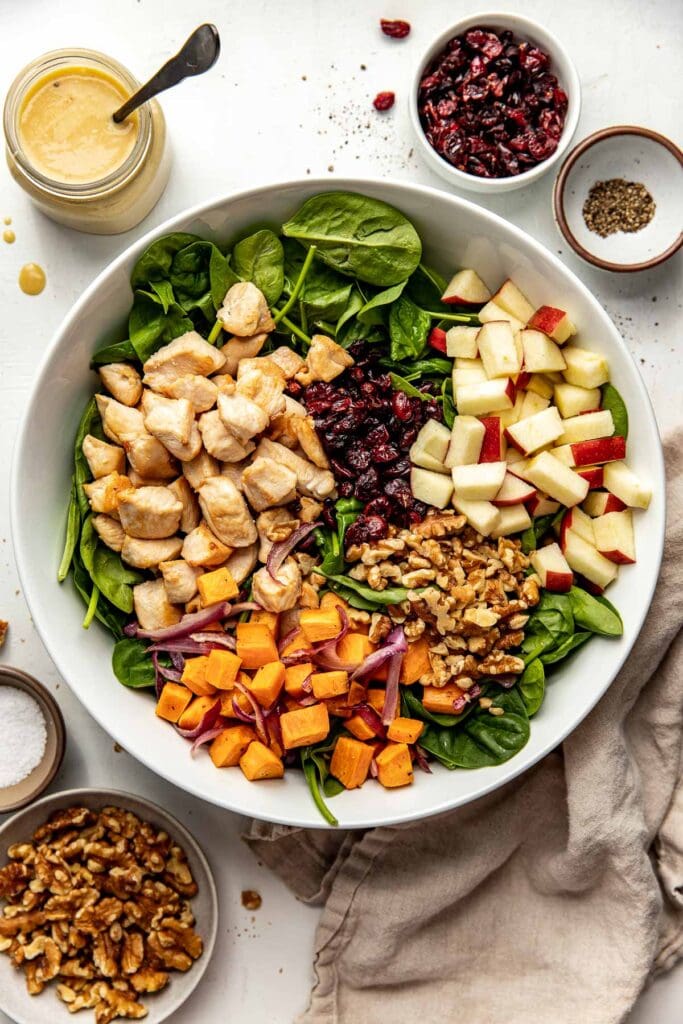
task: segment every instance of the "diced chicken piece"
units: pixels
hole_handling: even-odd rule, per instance
[[[236,389],[236,380],[230,373],[220,373],[211,378],[212,382],[215,383],[219,391],[228,394],[233,394]]]
[[[248,459],[242,462],[236,463],[225,463],[221,468],[220,475],[225,476],[230,479],[241,493],[243,489],[242,474],[245,468],[251,463]]]
[[[291,379],[304,367],[305,363],[304,359],[292,349],[286,346],[282,346],[269,353],[267,358],[279,366],[287,380]]]
[[[267,413],[256,402],[237,391],[233,394],[218,393],[218,412],[225,427],[241,442],[245,442],[264,431],[268,424],[269,418]]]
[[[246,359],[241,361],[237,372],[237,388],[238,392],[254,401],[272,418],[282,412],[285,408],[284,391],[286,380],[280,368],[266,357],[253,359]]]
[[[161,562],[175,559],[179,557],[183,544],[181,537],[172,537],[153,540],[136,538],[126,535],[121,552],[122,559],[128,564],[136,568],[145,569],[156,569]]]
[[[216,403],[218,392],[218,387],[216,383],[204,376],[189,374],[178,378],[163,389],[163,394],[170,398],[179,399],[187,399],[191,404],[196,415],[211,410]]]
[[[91,483],[84,484],[83,489],[93,512],[109,514],[117,511],[120,497],[122,493],[131,488],[130,479],[126,476],[115,471],[105,476],[97,479]]]
[[[191,565],[197,567],[211,567],[222,565],[230,556],[234,552],[232,548],[222,543],[212,532],[204,521],[203,522],[186,536],[182,545],[182,558]]]
[[[148,486],[154,486],[163,487],[167,486],[167,479],[161,478],[157,479],[143,476],[131,468],[130,467],[127,474],[133,487],[138,488]]]
[[[255,543],[246,547],[237,549],[225,563],[225,568],[229,570],[233,578],[238,585],[245,581],[252,572],[257,563],[258,545],[259,544]]]
[[[301,497],[300,502],[299,515],[301,522],[306,524],[316,522],[322,513],[323,509],[323,504],[307,497]]]
[[[162,391],[179,378],[189,375],[198,375],[208,377],[222,369],[226,358],[217,348],[210,344],[195,331],[189,331],[175,339],[155,352],[143,365],[144,374],[143,383],[152,389]]]
[[[235,376],[241,359],[257,357],[268,337],[267,333],[261,332],[249,337],[231,337],[220,350],[226,358],[224,369],[225,374]]]
[[[225,426],[217,410],[200,415],[198,423],[204,446],[209,453],[221,461],[228,462],[235,462],[243,460],[255,447],[254,443],[249,441],[244,443],[238,440]]]
[[[105,395],[97,394],[95,398],[102,421],[103,429],[106,436],[116,443],[122,445],[146,433],[142,413],[137,409],[131,408]]]
[[[203,448],[198,455],[191,460],[182,463],[182,469],[183,475],[194,490],[198,489],[204,481],[210,477],[218,475],[220,471],[219,465],[216,459]]]
[[[174,625],[179,622],[182,615],[181,610],[171,604],[168,600],[163,578],[139,584],[133,588],[133,596],[135,613],[140,626],[146,630],[152,630]]]
[[[313,419],[309,416],[304,417],[292,417],[292,428],[302,449],[307,457],[320,469],[329,469],[329,463],[320,439],[315,429]]]
[[[291,451],[282,444],[263,438],[256,449],[256,457],[263,456],[285,465],[294,471],[297,477],[297,489],[306,496],[321,500],[327,497],[334,491],[335,483],[333,474],[328,470],[323,470]]]
[[[234,548],[247,546],[257,541],[257,530],[243,496],[230,479],[224,476],[218,476],[205,481],[199,489],[199,502],[205,519],[212,532],[225,544]]]
[[[125,533],[119,522],[112,517],[104,514],[99,514],[92,517],[92,525],[98,535],[105,545],[117,552],[121,552],[125,537]]]
[[[271,419],[266,435],[271,441],[276,441],[290,449],[295,449],[299,447],[298,437],[295,429],[294,420],[300,417],[295,417],[284,411]]]
[[[222,323],[225,330],[239,337],[251,337],[259,333],[272,331],[275,325],[270,313],[265,296],[252,282],[238,282],[230,287],[224,299],[222,307],[217,311],[217,317]]]
[[[182,503],[167,487],[145,486],[136,489],[132,487],[120,494],[118,505],[119,516],[125,533],[130,536],[143,539],[161,539],[175,534],[179,527],[183,508]]]
[[[192,404],[186,399],[170,399],[146,389],[143,396],[142,403],[145,429],[156,438],[176,457],[182,461],[188,461],[196,456],[201,449],[201,436],[194,419],[194,410]]]
[[[105,476],[113,472],[123,473],[125,469],[125,452],[121,447],[110,444],[89,434],[83,439],[82,451],[92,474],[95,479]]]
[[[259,540],[259,550],[258,555],[259,561],[265,563],[273,544],[287,539],[293,531],[299,527],[301,521],[286,508],[282,507],[262,512],[257,518],[257,529]]]
[[[139,477],[147,481],[167,480],[177,476],[178,472],[177,462],[159,439],[144,431],[136,438],[124,442],[124,448],[130,465]]]
[[[99,374],[103,384],[113,397],[121,403],[129,407],[136,406],[142,396],[142,381],[139,373],[134,367],[126,363],[112,363],[100,367]]]
[[[314,381],[330,382],[354,364],[354,360],[348,352],[328,337],[321,335],[314,335],[306,357],[306,366],[296,373],[296,380],[303,384],[307,385]]]
[[[197,499],[190,485],[185,477],[181,476],[168,485],[168,490],[181,502],[182,510],[180,521],[180,532],[187,534],[198,526],[201,520],[201,515]]]
[[[260,457],[255,459],[243,472],[242,479],[244,492],[251,506],[255,511],[260,512],[275,506],[286,505],[296,497],[297,475],[286,466],[269,458]]]
[[[191,566],[183,558],[160,563],[158,568],[163,578],[168,601],[174,604],[184,604],[192,599],[197,592],[197,577],[203,574],[201,569]]]
[[[254,574],[252,586],[253,599],[260,604],[263,609],[270,611],[279,612],[294,608],[297,603],[302,587],[302,580],[299,568],[295,560],[289,556],[272,579],[266,567],[260,569]]]

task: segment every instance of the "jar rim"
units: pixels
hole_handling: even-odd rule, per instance
[[[126,68],[113,58],[99,51],[81,48],[51,50],[33,60],[18,73],[8,90],[3,113],[3,126],[7,148],[22,173],[41,191],[61,198],[78,201],[99,198],[122,187],[139,171],[147,156],[151,145],[153,128],[151,113],[147,103],[138,108],[138,132],[133,148],[122,164],[107,175],[91,182],[65,183],[43,174],[28,160],[20,143],[18,129],[18,115],[27,92],[39,79],[55,69],[79,62],[101,69],[111,74],[134,93],[141,85]]]

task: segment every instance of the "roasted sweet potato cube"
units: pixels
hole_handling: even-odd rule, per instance
[[[416,682],[424,675],[430,671],[429,650],[429,644],[426,638],[423,636],[408,644],[408,649],[404,656],[401,668],[400,682],[404,685],[411,685]]]
[[[416,719],[401,717],[397,717],[390,724],[387,731],[387,735],[390,740],[407,744],[413,744],[418,740],[424,728],[424,722]]]
[[[221,716],[231,718],[237,718],[233,705],[233,699],[242,712],[249,714],[253,714],[252,706],[247,696],[238,689],[234,688],[230,690],[220,691],[221,709]]]
[[[349,688],[349,681],[348,672],[344,671],[330,671],[319,673],[312,673],[311,682],[313,695],[320,700],[325,699],[335,698],[347,693]]]
[[[299,630],[283,648],[281,652],[282,656],[290,656],[301,651],[313,652],[311,645],[304,636],[303,632]]]
[[[376,645],[371,642],[366,634],[358,632],[349,632],[341,639],[337,645],[337,652],[341,661],[356,666],[360,664],[370,654],[376,649]]]
[[[279,661],[275,661],[259,668],[251,681],[246,685],[262,707],[269,708],[275,703],[281,691],[285,681],[285,665]]]
[[[344,611],[348,611],[349,605],[344,599],[332,591],[328,591],[320,598],[320,608],[327,610],[331,608],[342,608]]]
[[[240,657],[231,651],[223,649],[215,649],[209,652],[206,670],[206,681],[217,689],[226,690],[232,689],[240,671],[241,663]]]
[[[245,724],[227,727],[214,739],[209,748],[209,754],[215,766],[219,768],[238,765],[241,758],[251,743],[257,739],[255,731]]]
[[[340,736],[336,744],[330,764],[330,772],[336,778],[348,789],[358,788],[366,780],[370,767],[373,755],[372,747],[355,739]]]
[[[347,696],[347,701],[350,706],[354,706],[358,704],[367,702],[367,688],[365,684],[351,679]]]
[[[341,627],[341,620],[337,608],[319,609],[304,609],[300,616],[300,624],[305,637],[311,643],[332,639],[339,634]]]
[[[278,660],[279,656],[274,636],[269,627],[263,623],[246,622],[237,624],[236,631],[236,640],[237,654],[241,659],[245,669],[257,669],[264,665]]]
[[[179,728],[188,730],[195,729],[200,723],[205,714],[217,703],[218,698],[213,696],[199,696],[194,699],[183,712],[177,722]]]
[[[385,690],[378,688],[369,688],[367,692],[367,703],[381,716],[384,708],[385,694]]]
[[[197,584],[203,608],[222,601],[230,600],[238,595],[239,589],[230,571],[225,567],[221,567],[210,572],[205,573],[198,577]]]
[[[208,683],[206,676],[206,670],[208,663],[208,656],[200,656],[193,658],[188,658],[185,662],[180,680],[197,696],[208,696],[215,694],[215,687]]]
[[[250,623],[266,625],[271,631],[274,637],[277,638],[279,626],[279,613],[268,611],[262,609],[251,612],[249,620]]]
[[[167,682],[164,686],[156,706],[156,716],[175,724],[192,700],[194,694],[185,686],[172,682]]]
[[[285,671],[285,680],[284,685],[286,693],[293,698],[301,698],[306,692],[303,688],[303,684],[314,671],[314,665],[309,662],[299,664],[287,667]]]
[[[284,766],[282,761],[275,752],[256,739],[249,746],[240,759],[239,764],[244,774],[249,781],[280,778],[284,775]]]
[[[354,715],[345,722],[345,728],[355,736],[359,740],[363,741],[375,739],[376,735],[374,731],[359,714]]]
[[[466,692],[455,684],[448,684],[443,687],[423,686],[423,697],[422,702],[425,709],[433,713],[450,714],[455,714],[454,702]]]
[[[319,742],[327,736],[329,731],[329,719],[328,710],[325,704],[320,703],[284,713],[280,719],[280,723],[284,746],[287,750]]]
[[[410,784],[413,780],[413,774],[412,763],[408,746],[404,743],[397,743],[389,742],[377,756],[376,761],[378,772],[378,778],[381,784],[387,788],[394,788]]]
[[[353,712],[347,702],[346,695],[330,698],[325,701],[329,714],[346,720],[353,716]]]

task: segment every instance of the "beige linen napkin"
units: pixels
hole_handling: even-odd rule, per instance
[[[564,744],[523,777],[478,802],[429,820],[359,833],[295,830],[254,822],[246,839],[254,851],[305,901],[325,904],[316,938],[316,984],[301,1024],[426,1024],[459,1019],[472,1024],[610,1024],[623,1020],[651,974],[670,968],[683,954],[683,781],[680,774],[683,727],[683,671],[681,633],[683,607],[683,434],[681,430],[666,443],[668,482],[668,531],[660,581],[648,618],[627,663],[598,706]]]

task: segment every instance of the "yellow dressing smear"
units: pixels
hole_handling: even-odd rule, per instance
[[[8,216],[7,215],[4,219],[4,224],[6,225],[10,225],[12,222],[12,218]]]
[[[9,229],[5,229],[2,236],[5,243],[10,244],[15,243],[16,237],[15,232]]]
[[[138,117],[135,113],[120,125],[114,123],[111,116],[129,95],[124,85],[116,79],[95,68],[74,66],[59,69],[40,78],[27,93],[20,110],[18,127],[20,143],[26,157],[37,171],[47,177],[66,184],[85,184],[105,178],[123,164],[134,148],[138,133]]]
[[[35,263],[28,263],[21,268],[19,275],[19,286],[24,293],[30,295],[39,295],[43,290],[46,283],[46,277],[45,272],[42,267]]]

